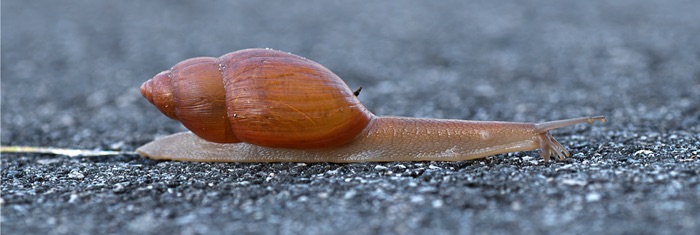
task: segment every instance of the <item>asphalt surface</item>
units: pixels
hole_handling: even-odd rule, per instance
[[[360,99],[374,114],[423,117],[532,122],[592,115],[607,115],[609,123],[563,128],[553,134],[574,155],[567,160],[544,162],[536,151],[499,155],[473,161],[334,164],[324,163],[199,163],[152,160],[133,155],[81,158],[35,154],[2,154],[1,233],[5,234],[514,234],[699,234],[700,226],[700,1],[438,1],[381,1],[373,3],[314,1],[299,2],[165,1],[2,1],[2,71],[1,144],[130,151],[157,137],[185,130],[177,123],[166,118],[140,96],[138,86],[157,73],[188,57],[215,56],[250,47],[274,48],[307,57],[332,69],[352,87],[364,86]]]

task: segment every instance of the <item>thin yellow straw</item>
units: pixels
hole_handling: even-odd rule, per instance
[[[105,156],[125,154],[130,155],[134,155],[139,154],[135,152],[125,151],[113,151],[91,150],[72,149],[64,148],[45,147],[29,146],[0,146],[0,153],[40,153],[60,155],[64,155],[70,157],[90,157]]]

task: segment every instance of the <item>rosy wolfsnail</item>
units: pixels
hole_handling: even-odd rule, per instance
[[[547,161],[553,154],[562,159],[569,155],[568,151],[551,136],[550,130],[585,122],[606,121],[603,116],[578,118],[539,123],[500,122],[375,116],[362,105],[352,90],[335,74],[316,62],[291,54],[269,49],[247,49],[229,53],[218,58],[202,57],[186,59],[141,85],[141,93],[165,115],[181,123],[192,132],[179,133],[155,140],[137,149],[138,153],[151,158],[191,161],[252,162],[351,162],[374,161],[454,161],[474,159],[502,153],[539,149],[540,155]]]

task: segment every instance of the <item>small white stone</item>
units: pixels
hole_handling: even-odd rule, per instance
[[[433,208],[441,208],[443,205],[444,204],[442,200],[438,199],[434,200],[433,200],[431,204]]]
[[[72,171],[68,174],[68,178],[75,179],[83,179],[85,176],[81,173],[76,171]]]
[[[601,199],[601,195],[598,193],[593,192],[588,194],[587,194],[585,198],[587,202],[592,202],[599,201]]]

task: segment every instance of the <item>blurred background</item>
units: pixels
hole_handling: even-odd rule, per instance
[[[165,117],[140,96],[139,86],[154,75],[187,58],[201,56],[219,56],[232,51],[253,47],[272,48],[296,54],[321,63],[342,77],[351,88],[364,87],[360,99],[374,114],[443,118],[533,122],[592,115],[606,115],[610,121],[604,125],[580,126],[562,131],[565,146],[576,140],[585,149],[589,140],[606,157],[627,158],[639,150],[652,149],[659,156],[696,156],[700,116],[700,2],[690,0],[554,1],[384,1],[370,2],[330,1],[91,1],[87,0],[47,1],[2,1],[1,145],[31,145],[93,149],[132,150],[156,137],[184,130],[180,124]],[[399,221],[378,222],[388,213],[369,208],[369,218],[340,226],[347,229],[368,223],[374,225],[364,231],[410,233],[413,225],[444,232],[471,231],[477,227],[441,227],[440,218],[423,217],[425,224],[407,225]],[[496,211],[493,218],[452,215],[455,223],[468,223],[466,217],[487,224],[488,231],[517,231],[546,232],[556,226],[523,212],[511,214],[511,226],[499,227],[506,217]],[[33,219],[29,209],[17,210],[17,198],[31,194],[6,190],[18,188],[7,174],[3,174],[3,230],[25,231]],[[699,204],[686,201],[687,210],[653,212],[677,212],[678,216],[647,225],[657,232],[698,229],[698,225],[679,218],[698,218]],[[622,232],[639,231],[621,214],[603,214],[598,219],[580,211],[569,219],[587,218],[609,226],[618,221]],[[3,157],[5,172],[33,162],[32,158],[12,162]],[[68,231],[74,231],[77,222],[53,221]],[[42,209],[41,202],[29,199],[28,208]],[[695,186],[686,189],[698,195],[697,176],[693,174]],[[66,211],[57,214],[69,217],[85,211]],[[284,211],[263,213],[279,216],[285,221]],[[58,160],[64,164],[80,164],[79,160]],[[666,146],[681,146],[684,150],[673,152]],[[358,165],[371,173],[374,166]],[[568,231],[587,231],[586,225]],[[219,231],[234,231],[241,228],[233,226]],[[110,223],[106,227],[116,229],[120,224]],[[49,194],[48,198],[69,196]],[[427,209],[427,213],[447,213]],[[531,225],[520,224],[518,220],[528,221]],[[250,229],[264,234],[271,231]]]

